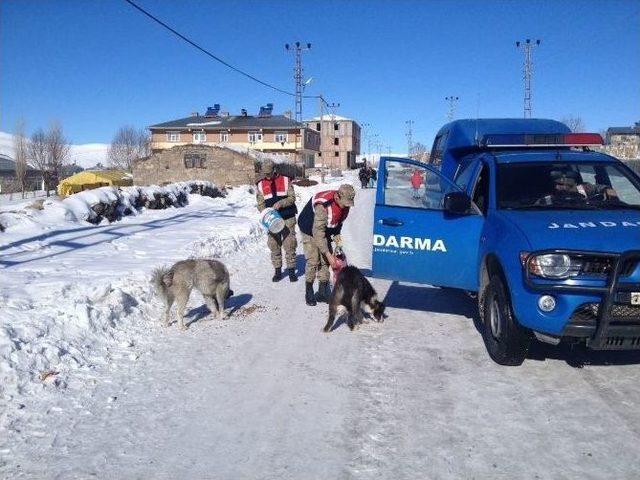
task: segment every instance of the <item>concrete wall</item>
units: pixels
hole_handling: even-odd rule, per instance
[[[609,139],[609,144],[605,146],[603,150],[607,153],[622,160],[629,160],[640,159],[640,135],[611,135]]]
[[[234,186],[245,184],[254,184],[256,177],[254,159],[248,155],[236,152],[232,150],[214,146],[202,145],[185,145],[175,147],[155,153],[149,157],[135,161],[133,167],[134,185],[160,185],[172,182],[191,180],[207,180],[221,186],[227,185]],[[185,156],[191,154],[204,156],[203,167],[187,168],[185,164]]]

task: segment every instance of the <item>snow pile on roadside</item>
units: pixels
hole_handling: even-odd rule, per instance
[[[36,394],[51,385],[64,389],[72,379],[70,373],[76,371],[75,380],[81,381],[82,375],[100,364],[107,363],[111,350],[123,347],[130,349],[133,358],[140,354],[136,339],[148,333],[148,326],[144,320],[154,293],[141,282],[135,282],[129,279],[118,284],[86,285],[79,283],[69,283],[60,290],[45,292],[43,297],[25,300],[0,297],[0,301],[8,307],[3,308],[5,320],[0,325],[0,396],[10,401],[23,395]]]
[[[95,189],[87,190],[74,194],[62,200],[50,198],[43,201],[41,210],[30,208],[28,201],[20,207],[15,206],[10,210],[0,211],[0,222],[6,231],[19,226],[31,226],[43,229],[66,222],[87,222],[98,225],[105,218],[110,221],[118,220],[126,215],[136,215],[144,207],[154,209],[172,206],[183,206],[188,203],[188,194],[195,193],[214,197],[223,195],[221,190],[212,182],[204,181],[176,182],[165,186],[149,186],[143,187],[135,186],[118,188],[112,187],[102,187]]]
[[[85,389],[87,380],[94,378],[96,367],[109,364],[110,358],[118,356],[134,360],[147,351],[149,339],[162,328],[159,321],[160,303],[149,283],[150,272],[164,262],[168,264],[190,257],[223,257],[262,242],[264,236],[255,205],[255,195],[248,186],[231,189],[227,198],[191,197],[191,203],[179,217],[190,223],[178,223],[176,214],[168,211],[150,211],[145,219],[129,217],[118,228],[119,236],[114,239],[110,225],[91,227],[96,229],[89,236],[59,224],[51,239],[45,236],[33,236],[33,231],[11,232],[5,237],[0,237],[0,267],[3,286],[0,292],[0,428],[9,421],[9,407],[14,412],[25,398],[53,388],[64,389],[72,384]],[[103,193],[93,191],[93,196],[81,196],[86,204],[104,200]],[[156,223],[148,233],[141,229],[151,221]]]

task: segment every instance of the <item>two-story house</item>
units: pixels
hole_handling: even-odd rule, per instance
[[[305,121],[307,127],[320,133],[321,137],[320,151],[316,155],[316,164],[321,164],[329,168],[350,169],[356,168],[356,157],[360,154],[361,134],[361,129],[358,123],[351,119],[336,115],[323,115],[322,119],[317,117]]]
[[[223,147],[242,147],[263,152],[274,153],[289,157],[292,163],[299,163],[311,168],[314,164],[315,155],[320,149],[320,136],[318,132],[284,115],[273,115],[273,104],[269,103],[264,107],[260,107],[258,115],[249,115],[244,108],[239,115],[231,115],[220,111],[220,104],[209,107],[204,115],[196,113],[188,117],[157,124],[149,127],[151,134],[151,151],[156,152],[181,145],[197,144],[212,145]]]

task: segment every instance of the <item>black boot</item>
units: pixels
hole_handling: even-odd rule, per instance
[[[282,276],[282,269],[280,268],[275,268],[275,272],[272,278],[272,282],[277,282],[281,280]]]
[[[292,282],[296,282],[298,279],[297,274],[296,276],[295,269],[293,268],[289,268],[287,269],[289,280]]]
[[[313,289],[313,282],[306,282],[306,287],[305,298],[306,304],[310,306],[314,306],[318,303],[316,303],[315,295]]]
[[[330,292],[329,282],[319,282],[318,293],[317,291],[316,297],[316,301],[320,303],[327,303],[329,302]]]

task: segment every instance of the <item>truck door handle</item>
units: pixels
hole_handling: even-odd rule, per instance
[[[404,222],[393,218],[385,218],[378,221],[383,225],[396,227],[404,225]]]

